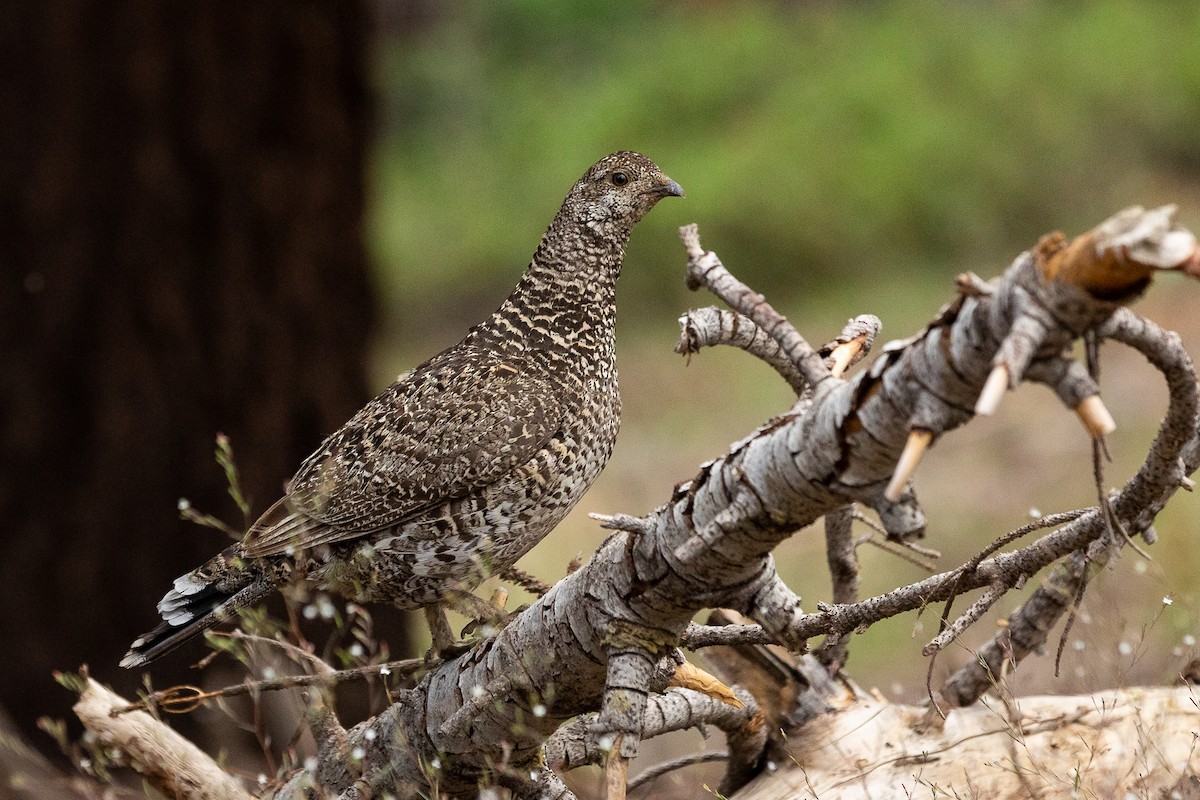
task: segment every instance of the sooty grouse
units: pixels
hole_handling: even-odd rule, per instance
[[[302,580],[359,601],[389,602],[403,608],[425,608],[437,641],[448,634],[439,604],[511,566],[557,524],[589,488],[609,458],[618,429],[620,408],[614,352],[615,286],[631,229],[663,196],[683,196],[683,190],[645,156],[619,151],[600,160],[571,188],[513,293],[489,319],[471,329],[463,340],[404,375],[360,411],[303,463],[282,497],[251,528],[244,539],[178,580],[158,605],[163,624],[134,642],[121,664],[129,668],[145,664],[287,583]]]

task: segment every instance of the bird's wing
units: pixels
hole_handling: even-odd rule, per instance
[[[520,362],[489,351],[447,353],[402,378],[365,407],[309,457],[293,479],[286,496],[250,529],[244,543],[247,557],[262,557],[352,539],[399,523],[416,514],[490,484],[533,457],[559,429],[562,411],[550,379]]]

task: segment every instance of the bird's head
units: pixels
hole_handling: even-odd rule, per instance
[[[684,192],[681,186],[662,172],[654,162],[636,152],[622,151],[604,157],[591,167],[575,185],[565,200],[563,209],[575,220],[602,234],[631,229],[661,199],[668,196],[684,197]]]

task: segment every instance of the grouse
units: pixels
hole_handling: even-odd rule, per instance
[[[601,159],[571,188],[513,293],[489,319],[470,329],[463,340],[402,376],[332,435],[304,462],[280,498],[249,530],[244,539],[177,580],[157,606],[163,623],[134,642],[120,665],[131,669],[148,663],[282,586],[302,581],[361,602],[389,602],[406,609],[424,608],[437,642],[450,634],[440,605],[509,568],[560,521],[593,483],[611,454],[619,426],[620,405],[614,347],[615,285],[632,228],[662,197],[684,195],[683,189],[643,155],[623,150]]]

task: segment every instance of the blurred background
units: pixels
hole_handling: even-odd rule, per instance
[[[171,6],[146,0],[87,3],[10,4],[0,13],[2,114],[0,356],[0,609],[0,706],[32,743],[53,747],[33,726],[38,716],[66,717],[71,698],[49,675],[88,662],[95,676],[132,695],[141,679],[114,666],[131,638],[154,624],[154,605],[172,579],[226,545],[222,534],[178,520],[179,497],[237,527],[244,524],[211,454],[217,432],[229,434],[255,514],[267,506],[304,457],[376,390],[459,337],[507,296],[569,186],[596,158],[618,148],[643,151],[688,190],[686,201],[661,204],[635,231],[620,284],[618,346],[625,410],[621,439],[609,467],[577,511],[521,564],[549,582],[604,538],[587,512],[642,514],[666,500],[672,486],[791,401],[786,385],[745,354],[709,351],[686,363],[672,352],[680,312],[711,301],[686,291],[676,227],[692,221],[733,272],[769,298],[815,344],[829,339],[856,313],[880,315],[886,340],[910,335],[951,298],[953,276],[968,269],[990,278],[1050,229],[1079,233],[1126,205],[1179,203],[1182,224],[1200,229],[1200,8],[1195,3],[713,2],[442,2],[407,0]],[[1029,386],[1008,397],[998,413],[945,438],[924,462],[915,482],[930,518],[928,540],[949,568],[1029,517],[1093,503],[1089,438],[1047,390]],[[1018,692],[1075,692],[1117,685],[1170,682],[1196,654],[1200,516],[1194,496],[1179,495],[1160,519],[1152,562],[1128,553],[1093,583],[1055,679],[1052,657],[1031,659],[1012,680]],[[1107,480],[1117,486],[1137,467],[1165,406],[1161,381],[1139,360],[1110,345],[1104,352],[1104,398],[1118,421]],[[847,671],[861,683],[908,702],[922,699],[927,665],[919,650],[936,632],[936,616],[906,615],[855,638]],[[1200,347],[1199,288],[1173,275],[1160,279],[1137,309],[1181,333],[1193,353]],[[797,534],[776,553],[786,580],[813,605],[829,593],[819,530]],[[915,566],[865,549],[863,591],[875,593],[921,577]],[[420,648],[421,626],[375,609],[395,656]],[[154,669],[155,685],[197,680],[182,656]],[[971,656],[964,648],[941,657],[934,680]],[[985,621],[966,640],[976,644],[995,630]]]

